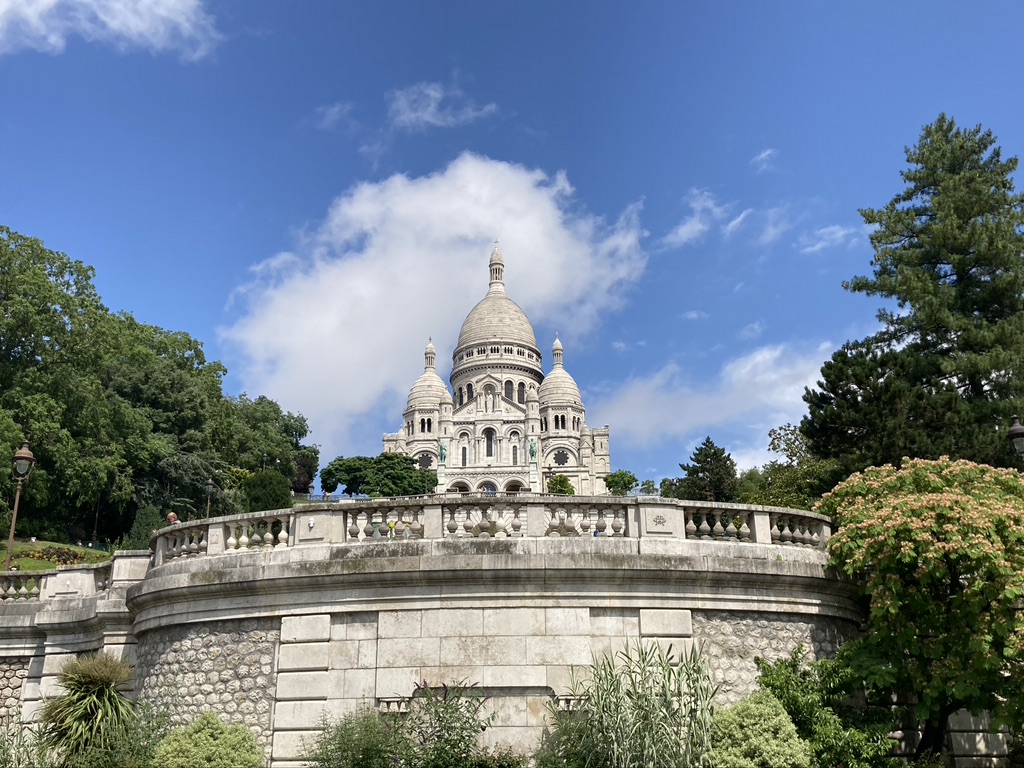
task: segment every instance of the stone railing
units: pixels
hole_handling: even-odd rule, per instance
[[[100,563],[101,564],[60,566],[53,570],[41,571],[0,571],[0,602],[27,601],[39,601],[57,597],[88,596],[100,594],[109,589],[111,576],[112,562]]]
[[[572,496],[541,494],[472,494],[448,493],[380,499],[344,499],[334,502],[304,503],[292,509],[216,518],[180,524],[162,529],[153,536],[154,566],[176,559],[285,547],[411,539],[555,537],[588,537],[678,539],[822,548],[832,532],[828,518],[811,512],[782,508],[644,497]]]

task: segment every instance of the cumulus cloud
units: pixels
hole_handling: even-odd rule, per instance
[[[772,148],[767,148],[753,157],[749,162],[754,169],[755,173],[759,174],[774,168],[774,163],[779,154],[779,150]]]
[[[837,225],[831,225],[801,236],[798,244],[802,253],[817,253],[830,248],[838,247],[852,243],[858,236],[858,229],[851,227],[844,227]]]
[[[649,375],[630,378],[616,390],[588,404],[588,411],[594,415],[593,423],[615,424],[615,438],[631,445],[648,447],[667,440],[686,439],[712,432],[714,428],[741,420],[747,423],[763,423],[774,426],[799,420],[805,410],[802,396],[805,386],[813,385],[832,346],[826,343],[811,349],[800,349],[792,345],[764,346],[726,363],[716,377],[699,384],[691,382],[677,363],[670,363]]]
[[[379,422],[397,430],[408,389],[423,369],[423,349],[432,335],[442,378],[446,373],[461,322],[488,287],[487,262],[494,236],[501,236],[507,290],[535,322],[584,334],[602,315],[621,306],[624,288],[641,277],[646,263],[639,204],[628,207],[613,223],[581,212],[567,177],[466,153],[435,174],[419,177],[400,175],[352,186],[333,202],[322,222],[303,236],[292,251],[269,258],[254,268],[251,282],[239,290],[240,317],[221,333],[232,369],[240,369],[245,389],[265,393],[308,417],[325,456],[380,451]]]
[[[683,318],[689,320],[696,320],[705,319],[709,316],[707,313],[699,310],[690,310],[683,313]]]
[[[122,49],[140,48],[157,52],[178,51],[184,59],[197,60],[208,54],[220,39],[212,17],[206,11],[202,0],[54,0],[0,0],[0,54],[25,49],[32,49],[50,53],[60,53],[65,49],[68,39],[77,36],[89,42],[107,43]]]
[[[691,210],[690,215],[681,222],[661,240],[664,245],[670,247],[681,247],[697,241],[709,230],[713,222],[726,218],[728,206],[718,204],[712,194],[708,191],[694,188],[688,193],[686,201]]]
[[[496,104],[491,103],[478,107],[456,86],[447,86],[438,82],[422,82],[388,93],[390,123],[394,128],[413,131],[429,128],[446,128],[467,124],[494,114],[499,110]]]

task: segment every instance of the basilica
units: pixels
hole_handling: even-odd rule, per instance
[[[609,427],[589,428],[579,388],[563,364],[563,346],[556,336],[552,349],[552,367],[546,377],[534,330],[524,311],[505,293],[504,260],[496,243],[489,260],[489,286],[485,297],[471,310],[463,323],[453,355],[450,390],[436,373],[435,348],[429,341],[425,351],[424,372],[411,387],[401,431],[383,436],[384,450],[414,457],[421,467],[437,471],[437,492],[544,492],[551,477],[561,474],[569,479],[577,494],[592,495],[607,494],[604,478],[610,471]]]

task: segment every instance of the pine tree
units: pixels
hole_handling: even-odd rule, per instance
[[[847,473],[872,465],[899,463],[904,456],[930,458],[945,455],[1004,466],[1016,461],[1003,432],[996,432],[1022,404],[1024,356],[1024,197],[1016,193],[1011,176],[1017,167],[1017,158],[1003,160],[994,135],[980,126],[964,130],[942,115],[923,130],[918,144],[905,150],[909,167],[900,174],[908,186],[881,209],[862,209],[863,220],[875,229],[869,237],[875,252],[872,275],[856,277],[843,285],[850,291],[880,297],[887,302],[877,315],[884,328],[871,337],[846,344],[824,365],[820,382],[803,396],[810,409],[800,427],[815,456],[839,459]]]
[[[663,479],[661,485],[661,495],[667,497],[707,501],[732,501],[737,497],[739,487],[735,462],[726,451],[715,444],[709,436],[695,450],[691,456],[691,464],[679,464],[686,476],[675,479]]]

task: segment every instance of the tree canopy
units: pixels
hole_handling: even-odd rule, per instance
[[[575,495],[575,489],[568,476],[555,474],[549,478],[547,484],[547,492],[552,494]]]
[[[619,470],[609,474],[604,478],[606,486],[610,494],[621,496],[626,496],[639,486],[639,482],[635,474],[626,470]]]
[[[331,461],[321,472],[321,486],[325,492],[332,493],[340,486],[347,495],[388,496],[416,495],[433,492],[437,485],[437,474],[433,471],[419,468],[412,457],[396,453],[383,453],[376,457],[357,456],[348,458],[340,456]]]
[[[1004,160],[993,133],[980,127],[960,129],[952,119],[942,115],[924,128],[917,144],[906,149],[908,167],[900,173],[907,186],[882,208],[861,210],[864,222],[872,228],[873,275],[856,277],[843,285],[852,292],[881,297],[886,302],[878,314],[883,329],[868,338],[843,345],[822,368],[822,379],[803,396],[810,410],[800,426],[815,456],[839,460],[845,474],[871,465],[898,464],[904,456],[934,458],[944,454],[1003,467],[1015,461],[1000,428],[1024,402],[1024,198],[1015,191],[1012,176],[1018,165],[1015,156]]]
[[[988,710],[1016,729],[1024,723],[1024,617],[1018,609],[1024,592],[1024,479],[1019,472],[944,458],[936,460],[907,460],[899,470],[889,465],[854,474],[824,497],[816,510],[831,516],[840,528],[827,544],[833,566],[859,580],[870,609],[866,634],[845,648],[845,655],[861,678],[884,699],[893,692],[913,693],[923,735],[919,754],[943,748],[947,717],[963,707],[977,713]]]
[[[736,465],[730,454],[720,447],[708,436],[694,451],[690,458],[691,463],[679,465],[686,475],[682,478],[671,479],[667,478],[661,481],[661,496],[666,497],[693,500],[720,501],[731,501],[736,498],[738,491],[738,482]]]
[[[206,481],[213,478],[216,488],[210,500],[215,513],[241,512],[246,507],[240,485],[246,474],[262,470],[264,453],[271,458],[271,466],[291,481],[296,475],[299,454],[312,448],[300,445],[309,430],[304,417],[285,412],[269,398],[227,397],[221,387],[226,370],[219,362],[207,360],[202,343],[188,335],[139,322],[130,315],[107,310],[93,285],[94,270],[81,262],[46,248],[41,241],[0,226],[0,450],[10,457],[23,440],[29,441],[38,463],[25,487],[18,532],[63,540],[122,537],[130,530],[137,509],[152,506],[177,512],[183,518],[206,511]],[[308,455],[303,465],[305,473],[316,472],[316,460]],[[2,494],[13,496],[13,485]]]

